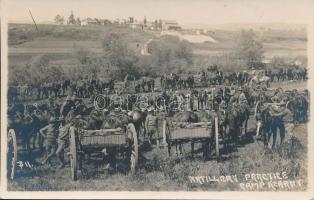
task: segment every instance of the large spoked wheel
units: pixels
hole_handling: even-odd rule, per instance
[[[73,127],[70,128],[69,140],[70,152],[69,157],[70,161],[71,173],[71,177],[73,181],[76,181],[77,179],[77,146],[76,141],[75,128]]]
[[[138,166],[138,139],[136,130],[133,124],[129,123],[131,124],[128,124],[127,130],[129,133],[130,138],[131,136],[131,142],[132,140],[130,152],[131,153],[130,158],[130,170],[131,174],[135,174]]]
[[[8,133],[8,138],[7,157],[7,172],[8,178],[12,179],[13,180],[15,176],[16,172],[17,158],[17,141],[15,131],[12,129],[10,129]]]

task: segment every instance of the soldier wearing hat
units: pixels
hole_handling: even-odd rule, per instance
[[[63,117],[60,117],[61,124],[59,128],[59,132],[57,140],[58,146],[57,151],[56,149],[56,154],[60,164],[58,167],[59,169],[64,167],[65,163],[64,162],[64,156],[63,158],[64,153],[64,149],[68,146],[69,142],[69,136],[68,138],[70,127],[73,126],[74,126],[75,119],[73,119],[67,124],[65,124],[65,121]]]
[[[247,104],[248,102],[244,92],[243,93],[243,89],[241,87],[239,88],[240,94],[238,100],[239,103],[242,104]]]
[[[75,101],[75,96],[72,97],[72,98],[69,96],[67,96],[65,101],[62,105],[60,109],[60,112],[61,116],[66,117],[66,116],[71,109],[75,107],[74,99]]]
[[[50,160],[53,155],[54,155],[56,148],[57,141],[56,141],[58,134],[59,125],[59,121],[56,118],[52,117],[51,117],[49,121],[49,124],[43,128],[39,131],[45,140],[45,145],[46,155],[42,162],[42,164],[46,164],[48,162],[50,165]]]
[[[281,138],[283,138],[287,135],[291,140],[293,138],[293,134],[295,126],[294,123],[293,113],[286,107],[286,103],[285,102],[281,101],[278,107],[273,107],[271,106],[269,110],[270,115],[277,118],[277,126],[280,130]]]
[[[159,134],[157,137],[158,131],[158,119],[156,115],[154,113],[154,109],[152,106],[148,108],[148,114],[146,118],[145,124],[145,128],[147,132],[149,138],[149,142],[151,145],[152,141],[152,137],[154,136],[155,137],[157,146],[159,146]]]
[[[228,104],[237,103],[237,95],[235,89],[234,89],[230,91],[230,98]]]
[[[51,116],[58,117],[59,117],[59,108],[57,104],[55,102],[53,97],[51,95],[48,99],[48,104],[49,112],[53,115]]]

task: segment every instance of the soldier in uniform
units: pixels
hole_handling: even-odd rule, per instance
[[[75,107],[75,103],[74,103],[73,99],[75,99],[75,97],[73,98],[72,96],[72,98],[69,96],[68,95],[65,101],[62,105],[60,109],[60,114],[62,117],[66,117],[66,116],[71,109]]]
[[[237,95],[235,89],[234,89],[230,91],[230,98],[228,104],[238,103],[237,102]]]
[[[280,88],[277,88],[273,97],[271,98],[272,102],[278,103],[284,99],[284,90],[283,92],[282,88],[278,87]]]
[[[57,118],[58,116],[59,118],[59,113],[60,115],[58,105],[56,104],[52,96],[51,95],[48,99],[48,105],[49,111],[52,115],[53,116]]]
[[[279,107],[277,108],[275,108],[271,106],[269,112],[271,116],[280,118],[281,119],[281,123],[279,125],[280,133],[282,138],[286,138],[285,137],[286,134],[289,138],[289,140],[293,138],[295,125],[294,126],[293,114],[287,107],[286,109],[286,104],[283,102],[281,102]]]
[[[153,107],[149,107],[148,110],[148,114],[146,118],[145,124],[145,128],[146,128],[149,139],[149,143],[151,144],[153,135],[155,137],[157,146],[159,146],[159,142],[158,127],[158,120],[157,116],[155,116]]]
[[[200,109],[204,109],[206,105],[207,99],[207,90],[204,90],[203,92],[202,90],[198,97],[199,99],[199,107]]]
[[[65,122],[64,118],[61,118],[61,124],[59,128],[59,134],[57,139],[58,147],[56,151],[56,154],[58,159],[60,163],[61,164],[57,167],[59,168],[63,168],[65,164],[64,163],[64,156],[63,158],[64,153],[64,149],[68,146],[69,142],[69,133],[70,127],[74,125],[74,119],[73,119],[67,124],[65,124]]]
[[[246,97],[244,93],[242,88],[240,86],[239,90],[240,94],[238,98],[238,103],[241,104],[248,104],[247,98]]]
[[[46,164],[48,162],[49,166],[51,157],[55,154],[57,141],[56,141],[58,134],[59,125],[59,121],[57,120],[53,117],[51,117],[49,121],[49,124],[43,128],[39,131],[42,136],[44,137],[45,141],[46,158],[43,159],[42,164]]]

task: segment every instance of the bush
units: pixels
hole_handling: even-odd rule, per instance
[[[9,71],[9,82],[13,83],[17,83],[22,85],[27,84],[34,84],[36,85],[41,84],[47,82],[52,82],[61,81],[64,77],[64,71],[62,67],[58,66],[51,66],[49,63],[49,57],[46,55],[42,54],[33,57],[26,67],[12,67]]]

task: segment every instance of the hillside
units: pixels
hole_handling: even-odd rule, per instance
[[[52,61],[66,66],[71,65],[75,65],[77,61],[73,59],[73,50],[76,48],[82,48],[87,49],[92,52],[97,53],[102,51],[102,40],[105,33],[111,32],[115,32],[119,33],[130,48],[137,52],[140,52],[142,45],[148,40],[155,37],[153,33],[146,32],[125,27],[111,25],[105,26],[71,26],[49,25],[44,25],[42,24],[38,25],[39,31],[38,33],[33,25],[29,24],[9,24],[9,32],[8,36],[9,50],[9,65],[25,65],[31,58],[33,56],[40,54],[48,54]]]
[[[46,25],[42,24],[38,25],[39,31],[38,33],[33,24],[9,24],[9,66],[24,66],[34,55],[41,54],[48,54],[52,62],[65,67],[76,65],[78,61],[73,58],[73,49],[81,47],[95,53],[102,52],[102,39],[104,34],[108,32],[118,32],[126,42],[130,48],[139,54],[143,51],[148,42],[159,37],[161,32],[136,29],[113,25],[101,26],[72,26]],[[266,58],[270,59],[275,56],[291,58],[300,57],[306,57],[307,53],[307,40],[306,27],[302,25],[272,24],[230,24],[226,25],[202,25],[207,31],[196,34],[196,31],[192,29],[186,29],[180,32],[170,33],[173,35],[179,35],[181,39],[185,39],[189,41],[195,55],[196,60],[205,58],[210,60],[214,57],[227,53],[235,46],[236,37],[242,29],[253,28],[263,42]]]

